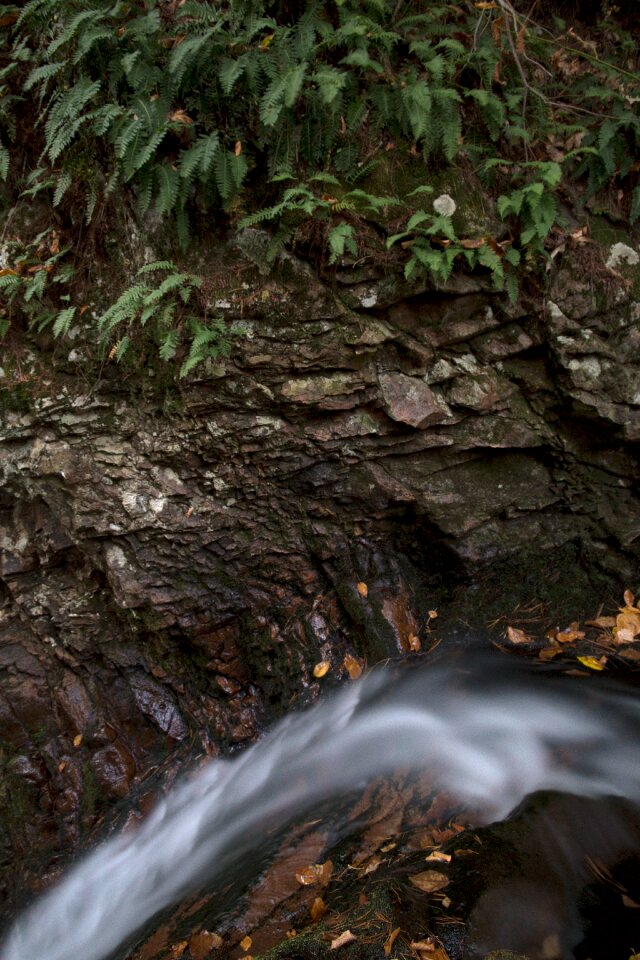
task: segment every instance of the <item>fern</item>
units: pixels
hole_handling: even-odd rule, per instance
[[[69,307],[59,312],[55,319],[53,327],[53,333],[55,338],[58,338],[67,334],[76,312],[76,307]]]
[[[5,145],[0,143],[0,180],[6,181],[8,177],[10,162],[10,155],[9,151]]]
[[[53,206],[56,207],[60,204],[64,195],[72,184],[73,180],[72,175],[67,171],[60,174],[53,199]]]

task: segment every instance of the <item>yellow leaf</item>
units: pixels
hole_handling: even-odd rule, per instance
[[[260,43],[260,49],[264,50],[268,49],[274,38],[275,34],[272,34],[265,36]]]
[[[447,854],[442,851],[435,850],[431,853],[424,859],[427,861],[435,861],[448,863],[452,859],[451,855]]]
[[[252,945],[252,938],[247,934],[240,942],[240,946],[243,951],[248,951]]]
[[[325,660],[326,661],[321,661],[316,664],[313,669],[313,676],[317,678],[321,678],[326,675],[330,668],[330,662]]]
[[[366,583],[362,582],[357,582],[357,590],[361,596],[366,598],[368,595],[368,587]]]
[[[602,671],[605,667],[607,658],[603,656],[599,659],[589,656],[581,656],[576,659],[583,665],[593,670]]]
[[[401,928],[397,927],[390,933],[385,942],[384,947],[384,953],[386,957],[389,957],[393,948],[393,945],[400,932]]]
[[[73,746],[76,747],[80,746],[82,742],[83,738],[82,734],[77,734],[73,739]]]
[[[13,275],[18,275],[16,270],[9,268],[2,268],[4,269],[0,269],[0,277],[2,276]]]
[[[431,893],[443,888],[449,883],[449,878],[444,874],[439,871],[433,870],[428,870],[414,875],[409,878],[412,884],[424,892]]]
[[[356,940],[357,938],[350,930],[346,930],[338,936],[338,937],[331,941],[330,947],[331,951],[337,949],[347,944]]]
[[[355,680],[362,674],[362,665],[357,659],[350,654],[346,653],[343,662],[343,668],[348,672],[350,679]]]

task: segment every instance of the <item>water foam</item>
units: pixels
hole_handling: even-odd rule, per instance
[[[533,790],[550,789],[588,796],[615,794],[640,800],[640,742],[628,734],[640,720],[640,706],[622,690],[536,676],[525,677],[476,666],[472,669],[451,667],[395,673],[379,671],[306,712],[289,715],[261,741],[234,759],[213,762],[168,794],[136,832],[109,839],[68,872],[67,876],[17,921],[0,953],[0,960],[102,960],[157,913],[203,882],[220,876],[269,832],[314,809],[320,802],[359,786],[372,777],[405,767],[429,771],[438,785],[491,818],[501,818]]]

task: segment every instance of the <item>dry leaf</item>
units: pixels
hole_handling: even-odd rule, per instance
[[[295,873],[296,878],[301,885],[308,885],[321,884],[324,886],[328,884],[333,871],[333,864],[331,860],[328,860],[323,863],[310,865]]]
[[[551,660],[556,656],[562,652],[561,646],[550,646],[552,647],[545,648],[539,651],[538,658],[543,661]]]
[[[241,155],[243,151],[242,143],[239,139],[235,144],[234,149],[234,153],[236,157],[240,156]]]
[[[310,909],[311,918],[313,922],[317,922],[326,914],[327,910],[324,900],[320,897],[316,897],[313,902]]]
[[[331,951],[337,949],[347,944],[356,940],[358,938],[349,930],[347,930],[342,933],[335,939],[331,941],[330,947]]]
[[[376,871],[382,862],[381,858],[374,856],[368,862],[363,869],[363,875],[367,875],[372,873]]]
[[[192,936],[188,942],[190,952],[194,960],[205,960],[213,950],[219,949],[222,945],[223,941],[219,935],[205,930]]]
[[[611,616],[604,616],[591,620],[585,621],[585,625],[602,629],[608,629],[613,628],[616,624],[616,618]]]
[[[364,582],[357,582],[357,589],[359,593],[362,597],[368,597],[368,585]]]
[[[579,622],[572,622],[567,628],[556,632],[555,637],[556,640],[561,643],[570,643],[576,640],[584,639],[585,633],[579,629]]]
[[[447,854],[442,851],[436,850],[431,853],[424,859],[427,861],[433,861],[449,863],[452,859],[451,855]]]
[[[293,939],[297,937],[297,931],[293,928],[291,929],[286,931],[286,937],[289,939]]]
[[[412,633],[410,633],[407,641],[409,650],[413,652],[419,652],[421,649],[421,644],[420,640],[417,636]]]
[[[343,668],[348,672],[350,679],[355,680],[362,674],[362,665],[357,659],[350,654],[346,653],[343,662]]]
[[[18,275],[16,270],[9,268],[3,268],[1,269],[0,270],[0,277],[4,276],[11,275],[15,276]]]
[[[313,671],[313,676],[317,678],[321,678],[326,675],[330,668],[330,662],[325,660],[319,662],[314,666]]]
[[[591,656],[581,656],[577,658],[580,663],[589,668],[596,671],[603,671],[608,658],[604,656],[598,659]]]
[[[240,946],[242,950],[246,952],[251,948],[252,944],[252,938],[247,934],[240,942]]]
[[[63,772],[67,765],[66,761],[61,761],[58,766],[58,770],[60,773]]]
[[[429,622],[430,620],[438,618],[438,611],[436,610],[429,610],[428,613],[428,618]]]
[[[460,246],[464,249],[477,249],[485,245],[485,237],[480,238],[468,239],[462,239],[458,241]]]
[[[82,742],[83,738],[82,734],[77,734],[73,739],[73,746],[76,747],[80,746]]]
[[[414,875],[409,878],[412,884],[424,892],[431,893],[443,888],[449,883],[449,878],[444,874],[439,871],[433,870],[428,870]]]
[[[629,607],[633,607],[635,602],[635,598],[633,593],[629,589],[625,589],[623,596],[625,605]]]
[[[640,612],[630,607],[626,607],[616,618],[616,626],[614,629],[614,638],[616,643],[632,643],[637,635],[640,631]]]
[[[519,629],[507,626],[507,637],[511,643],[517,645],[530,643],[531,639],[525,632]]]
[[[173,122],[179,123],[186,126],[192,124],[193,122],[192,118],[189,117],[184,110],[180,109],[176,109],[170,113],[169,120]]]
[[[385,942],[384,947],[384,953],[386,957],[390,956],[394,943],[400,932],[401,928],[397,927],[390,933]]]
[[[171,947],[171,951],[169,955],[168,960],[178,960],[182,956],[186,949],[188,945],[188,941],[184,940],[175,944]],[[193,957],[196,957],[196,954],[192,954]]]

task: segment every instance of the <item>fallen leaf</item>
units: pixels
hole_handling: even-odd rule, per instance
[[[511,643],[517,645],[530,643],[531,639],[525,632],[519,629],[507,626],[507,637]]]
[[[570,643],[579,640],[584,639],[585,635],[584,631],[578,630],[576,625],[572,624],[567,628],[556,633],[555,638],[559,643]]]
[[[627,589],[624,592],[623,596],[625,604],[629,607],[633,607],[635,602],[635,597],[631,590]]]
[[[430,938],[426,940],[412,941],[409,945],[410,949],[421,951],[425,951],[432,952],[435,950],[435,942]]]
[[[429,610],[428,613],[428,618],[429,622],[430,620],[438,618],[438,611],[436,610]]]
[[[252,944],[252,938],[247,934],[240,942],[240,946],[242,950],[246,952],[251,948]]]
[[[374,856],[368,862],[363,869],[363,875],[367,875],[372,873],[376,871],[382,862],[381,858]]]
[[[16,270],[9,268],[3,268],[1,269],[0,270],[0,277],[4,276],[11,275],[17,276],[18,275]]]
[[[362,597],[368,597],[368,585],[364,582],[357,582],[357,589],[359,593]]]
[[[170,121],[182,124],[183,125],[191,125],[193,122],[192,118],[188,116],[184,110],[180,109],[176,109],[170,113],[169,118]]]
[[[58,770],[60,773],[63,772],[67,765],[66,761],[61,761],[58,766]]]
[[[419,652],[421,649],[421,644],[420,640],[417,636],[412,633],[410,633],[408,637],[408,648],[413,652]]]
[[[236,157],[240,156],[241,155],[243,151],[242,143],[239,139],[235,144],[234,149],[234,153]]]
[[[188,941],[184,940],[175,944],[171,947],[171,951],[169,955],[168,960],[178,960],[182,956],[188,945]],[[195,957],[197,955],[193,954],[191,955]]]
[[[357,659],[350,654],[346,653],[343,662],[343,668],[348,672],[350,679],[355,680],[362,674],[362,665]]]
[[[614,638],[616,643],[632,643],[640,630],[640,613],[632,608],[625,608],[616,618],[616,626],[614,629]]]
[[[356,940],[357,938],[350,930],[346,930],[338,936],[338,937],[331,941],[330,947],[331,951],[337,949],[347,944]]]
[[[222,946],[223,940],[218,934],[205,930],[192,936],[188,942],[190,952],[194,960],[204,960],[208,957],[212,950],[218,949]]]
[[[313,902],[310,909],[310,913],[312,921],[315,922],[319,921],[327,912],[327,908],[324,900],[320,897],[316,897]]]
[[[632,909],[639,909],[640,905],[632,899],[626,894],[622,894],[622,900],[624,906]]]
[[[444,874],[435,870],[428,870],[414,875],[409,878],[412,884],[424,892],[431,893],[443,888],[449,883],[449,878]]]
[[[562,652],[562,648],[559,646],[545,648],[539,651],[538,656],[539,660],[545,661],[550,660]]]
[[[73,739],[73,746],[76,747],[80,746],[82,742],[83,738],[82,734],[77,734]]]
[[[613,628],[616,624],[616,618],[611,616],[604,616],[591,620],[585,621],[585,625],[595,627],[601,629],[608,629]]]
[[[397,927],[390,933],[386,940],[384,944],[384,953],[386,957],[389,957],[393,948],[393,945],[400,932],[401,928]]]
[[[297,937],[297,931],[293,928],[286,931],[286,937],[289,939],[293,939]]]
[[[452,859],[451,855],[447,854],[442,851],[436,850],[431,853],[424,859],[427,861],[433,861],[449,863]]]
[[[485,239],[483,236],[482,238],[466,239],[462,239],[458,241],[460,246],[464,249],[477,249],[485,245]]]
[[[328,860],[323,863],[310,865],[295,873],[295,877],[301,885],[312,885],[320,883],[324,886],[328,884],[333,871],[333,864],[331,860]]]
[[[325,660],[319,662],[314,666],[313,671],[313,676],[317,678],[321,678],[326,675],[330,668],[330,662]]]
[[[598,659],[591,656],[581,656],[576,659],[583,665],[593,670],[600,671],[604,670],[607,660],[606,655]]]

